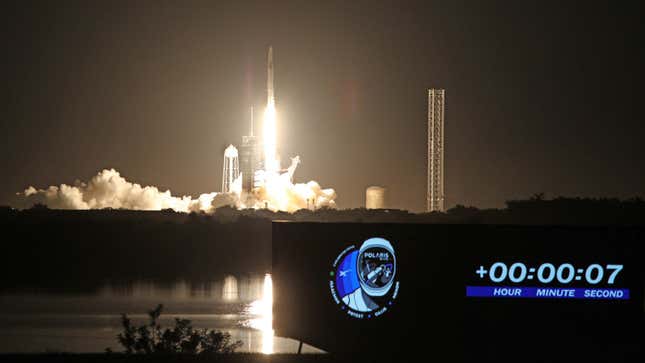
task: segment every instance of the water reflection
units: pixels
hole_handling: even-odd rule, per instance
[[[161,302],[165,305],[161,320],[162,326],[172,326],[176,317],[191,319],[194,327],[220,330],[230,332],[233,340],[241,340],[245,343],[241,351],[267,353],[297,352],[298,344],[295,340],[274,336],[272,325],[272,307],[273,295],[271,274],[257,275],[228,276],[218,280],[207,282],[178,281],[173,283],[162,283],[147,281],[138,281],[130,283],[109,283],[91,293],[86,292],[80,293],[26,290],[0,293],[0,337],[0,352],[41,352],[47,349],[74,352],[101,352],[108,346],[116,351],[121,350],[115,337],[121,331],[120,313],[128,313],[135,324],[145,323],[148,319],[146,312]],[[313,347],[304,351],[320,352]]]
[[[131,282],[107,282],[98,289],[97,295],[107,298],[134,298],[138,299],[155,298],[178,300],[202,300],[222,301],[230,303],[246,303],[261,299],[263,294],[263,276],[248,276],[238,277],[230,275],[221,280],[201,282],[192,282],[183,280],[172,282],[162,282],[146,280],[139,280]]]
[[[270,274],[266,274],[264,279],[263,292],[263,298],[264,312],[263,317],[264,321],[262,331],[263,336],[262,353],[267,354],[272,354],[274,351],[273,342],[274,344],[274,331],[272,327],[273,319],[272,308],[273,310],[273,293],[272,278]]]
[[[236,277],[229,275],[224,280],[222,291],[222,300],[230,302],[238,301],[238,281]]]
[[[246,309],[246,313],[253,317],[246,322],[246,326],[258,330],[262,333],[262,345],[261,352],[265,354],[272,354],[274,351],[273,341],[274,336],[274,332],[272,328],[272,308],[273,302],[272,279],[270,274],[266,274],[264,278],[263,287],[263,293],[261,298],[250,303]]]

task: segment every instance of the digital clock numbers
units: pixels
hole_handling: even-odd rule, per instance
[[[495,262],[487,269],[482,265],[474,272],[482,279],[487,278],[494,283],[510,282],[515,283],[521,283],[527,280],[533,280],[543,284],[547,284],[555,282],[562,284],[568,284],[578,280],[593,285],[601,283],[605,280],[608,285],[614,284],[623,268],[622,264],[608,264],[603,266],[599,264],[592,264],[582,268],[577,268],[573,265],[569,263],[564,263],[557,266],[551,263],[543,263],[536,267],[527,267],[523,262],[517,262],[513,263],[509,266],[502,262]]]
[[[511,298],[531,298],[542,299],[547,298],[570,299],[611,300],[628,300],[630,296],[630,289],[614,286],[622,281],[620,273],[625,266],[621,264],[592,264],[579,266],[569,263],[556,264],[550,263],[544,263],[530,267],[520,261],[509,264],[502,262],[495,262],[488,266],[480,265],[475,271],[475,276],[482,280],[487,280],[493,286],[466,286],[466,297]]]

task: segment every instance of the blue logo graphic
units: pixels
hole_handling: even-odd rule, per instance
[[[329,282],[332,296],[337,304],[341,305],[341,309],[351,316],[359,319],[378,317],[387,311],[392,305],[398,294],[399,284],[395,279],[397,273],[396,258],[394,249],[388,240],[381,238],[370,238],[363,242],[358,250],[353,245],[346,248],[336,259],[333,265],[333,269],[330,274],[333,278]]]

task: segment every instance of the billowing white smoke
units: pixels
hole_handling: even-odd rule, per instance
[[[254,208],[267,208],[274,211],[278,210],[292,212],[297,210],[306,208],[311,209],[318,209],[322,207],[326,207],[335,208],[335,202],[336,194],[333,189],[322,189],[318,183],[314,181],[310,181],[307,183],[293,183],[293,175],[300,161],[299,155],[291,159],[291,166],[282,174],[264,171],[262,178],[264,182],[263,185],[256,189],[254,194],[255,200]]]
[[[256,189],[251,193],[241,193],[241,177],[236,180],[232,193],[219,193],[215,192],[203,194],[195,199],[189,196],[174,197],[169,190],[162,192],[155,186],[145,186],[127,181],[115,169],[106,169],[100,172],[87,183],[77,181],[74,186],[63,184],[42,189],[37,189],[31,186],[21,193],[28,204],[42,203],[53,209],[101,209],[105,208],[143,210],[153,210],[172,209],[179,212],[189,212],[196,211],[213,212],[217,207],[230,206],[238,208],[266,208],[291,212],[304,208],[335,207],[335,193],[333,189],[323,189],[315,182],[292,184],[293,173],[300,159],[295,157],[289,170],[282,174],[266,174],[264,186]]]
[[[152,186],[143,187],[139,184],[129,182],[113,169],[105,169],[92,178],[88,183],[76,182],[74,186],[63,184],[59,186],[51,186],[46,189],[37,189],[31,186],[24,191],[24,195],[28,200],[44,204],[53,209],[100,209],[107,208],[141,210],[160,210],[169,208],[179,212],[202,211],[209,211],[216,207],[224,205],[234,205],[237,198],[219,193],[202,194],[196,200],[188,196],[178,197],[173,196],[169,190],[162,192],[156,187]]]

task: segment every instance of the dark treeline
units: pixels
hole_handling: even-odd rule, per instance
[[[645,201],[635,198],[626,200],[610,199],[570,198],[560,197],[548,200],[540,193],[529,199],[507,201],[505,209],[481,209],[459,205],[449,209],[444,213],[413,213],[403,210],[388,209],[370,210],[363,208],[339,210],[325,209],[313,211],[304,209],[293,213],[276,213],[265,210],[237,210],[230,208],[219,208],[213,216],[203,216],[205,220],[214,219],[223,222],[232,222],[244,217],[277,220],[320,222],[408,223],[471,224],[553,225],[645,225]]]
[[[85,211],[50,210],[41,205],[27,210],[17,210],[0,206],[0,226],[2,230],[2,256],[0,288],[9,289],[27,286],[31,287],[64,288],[95,287],[107,281],[115,282],[142,279],[173,281],[180,279],[204,281],[220,278],[225,274],[245,275],[262,274],[271,270],[271,220],[334,222],[386,222],[409,223],[553,225],[645,225],[645,201],[639,200],[558,198],[547,200],[539,194],[528,200],[509,201],[506,208],[481,210],[473,207],[456,206],[445,213],[426,213],[416,214],[401,210],[374,210],[358,209],[342,210],[324,209],[315,211],[303,210],[293,213],[276,213],[265,210],[237,210],[230,208],[219,208],[214,214],[180,213],[170,211],[93,210]]]
[[[64,289],[69,288],[78,289],[95,288],[106,282],[125,283],[137,280],[154,280],[162,282],[170,282],[182,279],[205,282],[221,278],[227,273],[238,276],[261,274],[269,271],[271,262],[271,228],[269,220],[254,218],[242,218],[234,223],[206,222],[202,217],[172,212],[154,212],[111,210],[72,211],[37,209],[4,213],[1,217],[3,262],[0,266],[2,276],[0,288],[7,289],[27,287]]]

